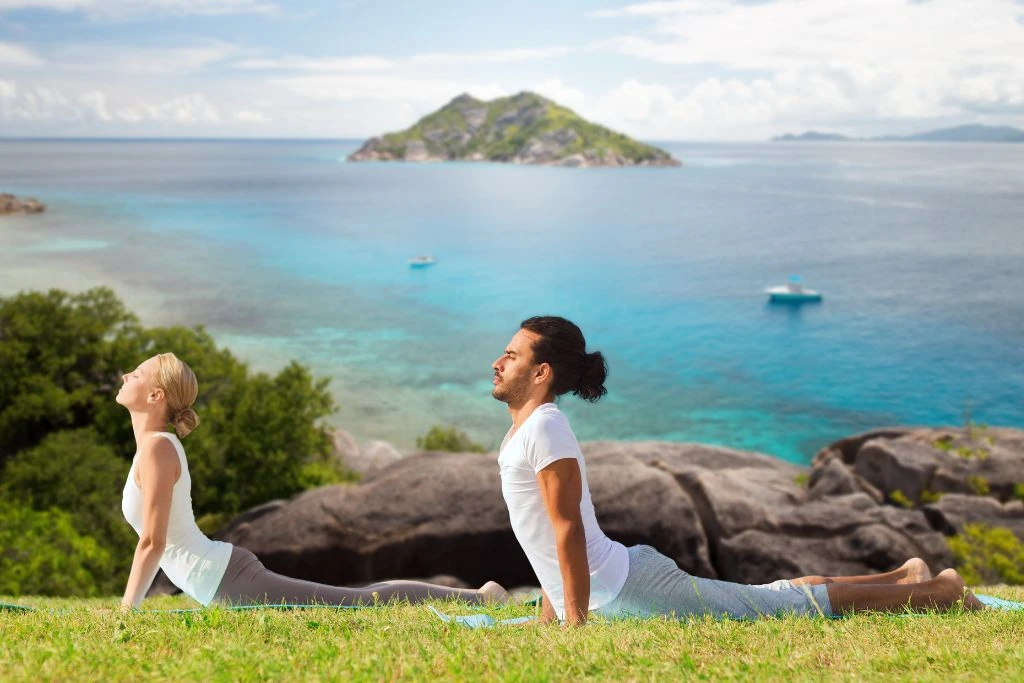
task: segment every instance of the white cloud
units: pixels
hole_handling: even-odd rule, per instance
[[[28,89],[21,88],[13,81],[0,81],[0,118],[8,122],[118,125],[147,122],[189,125],[221,125],[223,121],[218,108],[201,93],[194,93],[154,103],[142,102],[129,106],[117,107],[112,114],[106,92],[95,89],[71,95],[60,89],[41,86]]]
[[[95,90],[84,93],[78,97],[78,101],[89,115],[96,120],[106,122],[113,120],[113,118],[107,109],[106,100],[104,93],[98,90]]]
[[[317,72],[348,71],[378,71],[390,69],[394,66],[394,61],[380,57],[366,56],[315,59],[298,56],[289,56],[276,59],[249,59],[236,62],[231,65],[241,69],[289,70]]]
[[[531,90],[577,112],[581,109],[586,106],[587,99],[585,94],[580,90],[572,88],[562,83],[561,79],[548,79],[534,86]]]
[[[114,47],[91,45],[71,45],[59,51],[54,60],[60,68],[70,71],[90,71],[108,73],[143,74],[161,74],[184,73],[205,69],[246,52],[236,45],[215,41],[207,43],[173,48],[129,47]]]
[[[23,46],[11,43],[0,42],[0,65],[22,67],[36,67],[44,65],[44,61],[32,52]]]
[[[316,101],[344,101],[365,99],[392,102],[429,102],[435,108],[462,93],[467,92],[480,99],[491,99],[509,94],[504,88],[493,84],[472,84],[429,79],[420,79],[396,76],[380,76],[360,74],[347,75],[315,75],[277,78],[270,81],[271,86],[285,88],[294,94]]]
[[[524,48],[488,51],[455,53],[451,52],[427,53],[413,56],[409,60],[415,64],[444,65],[494,63],[512,63],[547,59],[568,54],[573,49],[563,46],[554,46],[542,48]]]
[[[640,86],[639,81],[623,84],[605,94],[602,100],[619,118],[641,121],[640,110],[663,119],[653,126],[665,130],[667,120],[676,119],[679,132],[685,136],[685,126],[719,124],[719,129],[752,123],[800,126],[807,122],[837,122],[877,119],[929,119],[970,115],[979,109],[1006,110],[1024,118],[1024,7],[1013,0],[987,0],[970,4],[951,0],[894,3],[890,0],[814,0],[781,0],[750,5],[733,0],[686,0],[679,2],[654,2],[595,12],[594,16],[648,19],[651,34],[619,36],[603,44],[604,49],[627,56],[668,65],[686,65],[693,70],[715,65],[721,76],[701,79],[685,87]]]
[[[140,105],[145,114],[144,118],[151,121],[162,122],[170,122],[178,124],[221,124],[223,120],[217,107],[210,103],[202,93],[193,93],[154,105]],[[133,118],[137,115],[136,110],[140,107],[136,107],[129,110]]]
[[[261,112],[253,110],[237,110],[232,115],[232,120],[239,123],[246,123],[263,124],[268,123],[272,120],[268,116]]]
[[[276,12],[278,8],[275,4],[261,0],[0,0],[0,12],[11,10],[40,9],[64,12],[81,11],[95,17],[117,19],[121,19],[150,14],[190,15],[218,15],[258,13],[267,14]]]

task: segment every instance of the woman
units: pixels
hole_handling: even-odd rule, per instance
[[[500,585],[490,581],[478,590],[451,588],[413,581],[390,581],[359,588],[334,587],[281,576],[267,570],[251,551],[207,538],[197,527],[191,506],[191,481],[183,447],[178,437],[186,437],[200,422],[192,406],[198,394],[198,383],[192,370],[172,353],[150,357],[124,378],[115,400],[129,410],[138,448],[124,489],[122,507],[125,517],[140,536],[121,605],[122,609],[138,608],[160,567],[178,588],[203,604],[310,604],[355,605],[400,599],[416,602],[428,599],[456,597],[475,603],[505,600],[508,595]],[[166,431],[167,424],[173,424],[178,436]]]

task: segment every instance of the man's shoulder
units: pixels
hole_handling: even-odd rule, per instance
[[[568,421],[565,415],[558,408],[554,403],[546,403],[536,408],[535,413],[530,421],[530,425],[531,431],[546,430],[553,428],[568,428]]]

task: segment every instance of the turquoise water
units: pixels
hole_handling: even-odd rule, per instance
[[[256,368],[272,370],[294,357],[331,381],[341,409],[332,421],[362,438],[384,438],[406,448],[433,423],[457,424],[480,442],[496,447],[508,422],[502,405],[490,398],[490,364],[525,317],[549,312],[573,318],[610,361],[609,397],[595,406],[567,398],[563,403],[581,439],[660,439],[698,441],[757,450],[802,463],[827,442],[857,431],[894,424],[959,424],[967,407],[974,421],[1024,427],[1024,146],[916,144],[666,144],[685,165],[678,169],[558,169],[479,164],[344,164],[357,142],[0,141],[0,190],[36,195],[50,206],[43,216],[0,219],[0,293],[52,285],[73,289],[108,283],[150,324],[201,324]],[[825,295],[824,303],[797,308],[768,306],[762,289],[785,281],[794,272]],[[421,252],[435,255],[437,266],[411,271],[405,259]]]

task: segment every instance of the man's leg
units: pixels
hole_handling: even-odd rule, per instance
[[[926,563],[921,558],[911,558],[900,567],[887,573],[855,576],[826,577],[814,575],[796,578],[789,581],[793,586],[831,584],[871,584],[878,585],[913,584],[925,582],[932,578],[930,571]]]
[[[984,605],[966,588],[963,580],[954,569],[946,569],[934,578],[920,583],[899,585],[829,583],[827,589],[833,613],[838,614],[850,612],[873,611],[885,612],[898,611],[908,607],[915,610],[940,609],[949,609],[955,606],[962,600],[965,609],[983,609]]]

